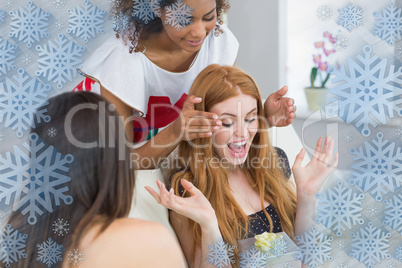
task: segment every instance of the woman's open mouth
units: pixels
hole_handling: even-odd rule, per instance
[[[233,157],[240,158],[244,157],[246,155],[247,151],[247,140],[245,140],[245,141],[233,143],[229,143],[227,144],[229,151]]]

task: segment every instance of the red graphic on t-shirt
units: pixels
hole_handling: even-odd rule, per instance
[[[133,124],[134,126],[134,142],[137,143],[145,140],[147,136],[151,130],[158,129],[166,126],[173,122],[179,115],[187,98],[188,95],[184,93],[178,101],[172,106],[171,102],[169,97],[165,96],[152,96],[149,98],[147,112],[145,118],[136,118]]]
[[[86,78],[74,88],[73,92],[86,91],[90,92],[92,88],[92,84],[95,84],[95,81],[89,78]]]

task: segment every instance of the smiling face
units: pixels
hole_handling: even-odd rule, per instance
[[[188,52],[197,52],[201,47],[207,35],[214,29],[216,22],[217,17],[216,8],[216,4],[215,0],[183,0],[182,2],[186,5],[192,8],[191,14],[190,18],[192,23],[187,25],[182,25],[183,27],[179,31],[170,24],[165,24],[167,17],[167,13],[166,9],[162,14],[161,18],[164,30],[171,40],[171,41],[184,50]],[[177,2],[170,6],[173,7]]]
[[[221,160],[223,159],[232,166],[236,166],[245,162],[252,142],[258,130],[258,114],[257,101],[254,97],[240,93],[239,95],[228,99],[215,105],[211,108],[210,112],[215,113],[219,116],[222,121],[222,128],[214,134],[213,144],[213,148]]]

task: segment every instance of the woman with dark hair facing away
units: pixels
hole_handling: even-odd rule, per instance
[[[328,136],[323,145],[323,139],[319,138],[314,156],[307,166],[300,167],[305,153],[304,147],[298,155],[292,168],[297,190],[296,194],[292,180],[288,180],[291,172],[286,155],[282,150],[273,148],[269,141],[266,122],[263,112],[261,97],[257,86],[252,78],[241,70],[229,66],[211,65],[201,72],[190,89],[190,93],[202,97],[202,102],[196,104],[194,109],[218,114],[223,127],[215,133],[212,139],[198,139],[190,142],[184,141],[179,144],[179,159],[183,160],[182,167],[172,175],[171,188],[169,192],[163,183],[158,182],[160,194],[149,187],[145,187],[159,203],[170,209],[170,220],[182,246],[190,267],[215,267],[209,259],[209,248],[219,248],[220,238],[227,244],[236,246],[233,267],[239,267],[239,256],[238,241],[266,232],[284,232],[291,238],[304,232],[314,224],[313,218],[316,194],[328,176],[338,164],[338,152],[335,156],[332,164],[334,140]],[[220,258],[224,256],[221,251]],[[231,265],[229,261],[225,263]]]
[[[54,258],[51,264],[57,263],[52,267],[73,267],[71,253],[83,253],[82,259],[76,263],[81,267],[186,267],[180,247],[169,231],[160,224],[137,219],[127,219],[131,206],[135,181],[134,171],[130,166],[130,152],[128,146],[120,146],[119,131],[120,120],[114,107],[101,96],[88,92],[66,93],[49,99],[48,112],[52,122],[39,124],[32,135],[42,138],[45,144],[52,146],[60,153],[74,159],[69,166],[68,176],[72,179],[67,183],[68,193],[72,200],[71,204],[62,204],[55,206],[53,211],[37,215],[35,224],[18,210],[12,213],[7,223],[23,234],[27,235],[25,252],[27,258],[22,258],[12,267],[43,267],[44,263],[39,257],[39,245],[50,240],[62,246],[61,259],[56,258],[56,250],[45,253]],[[69,231],[60,236],[54,233],[52,224],[61,219],[67,220]],[[35,184],[35,178],[31,178],[32,183],[28,191],[42,191],[32,186],[51,187],[52,180],[47,181],[49,185]],[[46,135],[50,125],[58,131],[54,138]],[[53,174],[55,180],[58,174]]]
[[[141,169],[153,169],[176,148],[180,140],[192,140],[196,138],[210,138],[213,132],[221,128],[221,122],[214,113],[194,111],[194,104],[201,102],[200,96],[187,96],[190,87],[197,75],[209,64],[234,65],[239,45],[235,37],[226,26],[222,25],[222,15],[229,9],[228,0],[116,0],[111,12],[113,19],[117,38],[111,37],[94,52],[84,63],[81,73],[87,77],[76,87],[76,91],[86,90],[100,94],[115,105],[119,113],[124,117],[127,136],[130,143],[134,140],[135,146],[134,152],[147,161],[138,161],[134,163]],[[285,87],[269,97],[265,104],[265,114],[271,126],[285,126],[291,123],[295,115],[296,108],[292,99],[282,97],[288,92]],[[194,117],[201,117],[194,121]]]

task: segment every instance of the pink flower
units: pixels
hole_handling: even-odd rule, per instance
[[[332,34],[327,31],[325,32],[324,33],[324,37],[327,37],[332,44],[335,44],[336,43],[336,39],[332,36]]]
[[[313,55],[313,59],[314,63],[319,64],[321,63],[321,55]]]
[[[337,51],[333,49],[329,50],[325,49],[325,47],[323,48],[324,52],[324,53],[327,57],[331,54],[336,52]]]
[[[322,41],[318,42],[315,42],[314,44],[316,48],[320,48],[324,47],[324,42]]]
[[[319,70],[323,71],[327,71],[328,67],[328,63],[326,62],[320,62],[318,66]]]

